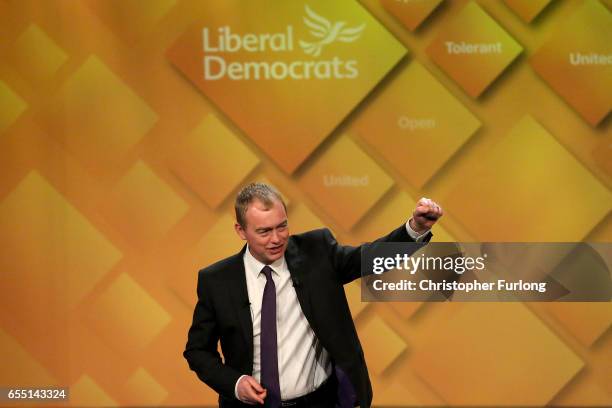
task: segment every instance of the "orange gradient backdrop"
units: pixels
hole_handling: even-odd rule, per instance
[[[233,231],[232,198],[243,184],[257,180],[275,184],[287,199],[292,233],[328,225],[342,243],[355,244],[373,239],[406,221],[419,197],[428,196],[443,205],[446,215],[433,230],[437,241],[612,241],[612,136],[609,113],[612,107],[612,64],[571,64],[570,54],[612,56],[612,0],[455,0],[271,1],[106,0],[76,1],[0,0],[0,374],[0,387],[69,386],[71,407],[216,405],[216,395],[189,370],[182,355],[194,305],[197,269],[238,251],[242,244]],[[375,406],[612,406],[612,306],[608,303],[362,303],[357,282],[345,287],[371,372]],[[293,62],[351,61],[358,73],[351,78],[204,80],[202,29],[226,27],[239,34],[284,32],[293,27],[293,50],[214,53],[230,61]],[[448,43],[502,44],[500,54],[451,54]],[[320,45],[319,55],[312,55],[301,42]]]

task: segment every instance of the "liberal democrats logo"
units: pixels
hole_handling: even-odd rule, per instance
[[[307,15],[303,19],[306,26],[310,28],[310,34],[320,40],[312,42],[298,41],[305,53],[318,58],[322,50],[323,46],[330,44],[336,41],[344,42],[348,43],[356,41],[360,36],[366,25],[365,23],[353,28],[345,27],[347,23],[343,21],[338,21],[331,25],[330,21],[312,11],[306,4],[305,9]]]
[[[259,0],[255,1],[206,1],[205,12],[168,49],[167,55],[172,64],[233,123],[287,174],[292,174],[374,88],[407,53],[406,48],[356,0]]]
[[[366,26],[365,22],[357,26],[348,26],[345,21],[331,21],[313,11],[309,6],[305,5],[304,27],[315,40],[300,40],[299,45],[305,54],[312,58],[305,59],[297,53],[293,34],[301,28],[288,24],[282,31],[272,32],[252,32],[236,33],[230,25],[218,27],[216,32],[205,26],[202,30],[203,67],[204,81],[214,81],[224,79],[234,80],[331,79],[353,79],[359,76],[358,63],[350,50],[337,50],[349,58],[326,53],[326,59],[318,59],[324,48],[335,42],[351,43],[359,39]]]

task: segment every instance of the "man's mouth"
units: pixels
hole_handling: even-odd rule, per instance
[[[281,251],[283,247],[283,245],[280,245],[275,247],[269,248],[269,251],[274,254],[275,254]]]

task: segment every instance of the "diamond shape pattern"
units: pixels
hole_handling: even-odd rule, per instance
[[[14,45],[13,60],[13,64],[18,71],[28,79],[36,81],[47,79],[56,73],[59,68],[66,62],[68,56],[62,48],[39,26],[35,24],[31,24],[17,39]]]
[[[106,216],[112,221],[116,228],[126,236],[132,238],[132,243],[137,246],[147,246],[160,239],[184,216],[188,209],[187,203],[179,196],[158,176],[154,173],[150,167],[140,160],[122,177],[105,199],[104,207]]]
[[[85,324],[116,349],[128,355],[142,351],[164,328],[171,321],[171,316],[152,296],[127,274],[123,273],[97,298],[86,320]]]
[[[392,84],[381,92],[376,100],[371,103],[356,120],[354,127],[359,135],[374,149],[378,151],[414,186],[422,187],[472,135],[480,126],[479,120],[452,96],[424,67],[415,61],[399,74]],[[380,138],[382,132],[386,137]]]
[[[62,123],[56,135],[86,166],[101,169],[107,168],[109,162],[116,162],[135,146],[152,127],[157,120],[157,116],[145,102],[116,75],[96,56],[90,56],[65,83],[53,107],[50,125]]]
[[[97,406],[114,407],[119,406],[117,402],[112,398],[108,394],[103,388],[88,375],[83,375],[77,382],[70,387],[70,401],[71,405],[85,407],[93,407]]]
[[[4,277],[1,291],[4,306],[9,308],[15,319],[25,325],[29,322],[35,328],[46,322],[31,322],[32,314],[43,316],[54,312],[61,316],[77,305],[102,277],[118,262],[122,255],[116,247],[103,235],[39,173],[32,171],[0,202],[0,262]]]
[[[212,114],[206,117],[198,127],[183,140],[172,162],[171,166],[175,173],[209,205],[214,208],[220,204],[257,165],[259,161],[253,152],[249,149],[225,126]]]
[[[546,310],[567,328],[581,343],[587,347],[591,347],[596,340],[606,332],[612,323],[612,309],[609,304],[596,302],[590,303],[573,302],[571,303],[550,303],[545,306]]]
[[[291,233],[325,226],[334,229],[341,244],[357,244],[381,236],[406,221],[421,195],[441,202],[447,215],[434,227],[434,241],[515,240],[612,241],[609,63],[591,54],[611,55],[609,36],[611,0],[550,1],[337,0],[255,1],[102,0],[41,2],[0,0],[0,279],[0,359],[7,368],[0,376],[0,385],[69,385],[71,406],[213,406],[218,395],[197,378],[180,357],[196,297],[197,270],[238,251],[243,244],[233,230],[232,196],[244,183],[269,180],[292,198],[288,209]],[[362,303],[359,281],[344,287],[370,370],[375,406],[523,406],[612,406],[609,306],[603,303],[511,305],[450,303]],[[501,44],[501,53],[447,55],[449,40],[470,51],[469,44]],[[280,35],[262,49],[255,46],[261,34],[291,34],[292,49],[280,50]],[[216,75],[227,62],[223,78],[204,80],[205,56]],[[250,45],[232,51],[238,36]],[[203,30],[207,28],[210,48],[204,49]],[[283,77],[285,63],[297,78]],[[530,58],[520,58],[519,39]],[[219,35],[225,38],[226,51],[219,50]],[[264,63],[276,67],[267,79]],[[367,173],[367,189],[358,184]]]
[[[393,180],[366,154],[348,136],[343,136],[334,143],[304,174],[300,181],[300,186],[326,210],[338,225],[347,230],[353,227],[365,214],[393,185]]]
[[[416,30],[426,19],[442,2],[442,0],[429,0],[409,1],[387,0],[379,0],[383,7],[401,22],[405,26],[411,31]]]
[[[406,344],[402,338],[379,317],[376,315],[360,326],[360,339],[368,355],[368,368],[377,375],[380,375],[389,365],[393,363],[406,348]],[[380,346],[384,343],[384,347]]]
[[[572,15],[568,18],[551,39],[533,54],[530,63],[538,74],[571,106],[589,123],[594,126],[601,122],[608,114],[612,108],[612,63],[610,62],[612,51],[609,39],[612,38],[612,13],[597,0],[588,0]]]
[[[141,404],[146,404],[151,406],[155,406],[161,404],[168,394],[168,393],[160,383],[144,368],[140,367],[129,377],[124,387],[125,393],[129,400],[128,404],[132,405]]]
[[[27,108],[27,103],[12,90],[8,86],[5,82],[0,81],[0,131],[3,131],[11,125],[21,114]]]
[[[549,331],[526,307],[519,303],[489,304],[484,307],[475,303],[467,303],[449,318],[437,325],[424,342],[415,349],[411,364],[416,373],[440,394],[448,405],[481,406],[498,405],[500,401],[512,406],[541,406],[547,404],[560,388],[570,380],[584,365],[583,361]],[[478,367],[472,370],[460,367]],[[532,378],[539,378],[536,383]]]
[[[119,36],[124,38],[128,41],[135,42],[139,40],[153,29],[170,11],[176,5],[176,0],[148,0],[145,8],[140,0],[94,0],[87,2],[87,6],[100,18]]]
[[[601,141],[596,147],[593,152],[594,159],[600,167],[600,168],[604,170],[609,177],[612,178],[612,160],[609,159],[612,157],[612,138],[608,138]]]
[[[0,330],[0,357],[6,367],[19,368],[11,370],[2,370],[0,373],[0,380],[5,387],[13,386],[16,387],[39,386],[43,384],[50,386],[57,383],[53,376],[31,355],[21,346],[17,340],[1,329]]]
[[[520,120],[505,138],[487,156],[479,170],[459,183],[450,195],[443,199],[448,209],[482,240],[503,241],[522,240],[540,242],[552,241],[565,242],[580,241],[612,208],[612,193],[596,179],[539,124],[531,117],[527,116]],[[538,213],[537,222],[532,222],[532,208],[546,209]],[[578,223],[575,214],[582,214]],[[468,207],[459,203],[471,202]],[[499,225],[506,226],[500,230]],[[484,197],[477,200],[473,197]],[[543,162],[550,165],[542,166]]]
[[[427,54],[472,97],[478,97],[508,66],[523,50],[520,44],[515,40],[492,18],[476,3],[471,1],[460,12],[437,36],[427,49]]]
[[[288,209],[289,229],[292,234],[309,231],[313,229],[319,228],[324,224],[318,216],[314,213],[303,203],[300,203],[293,206]]]
[[[526,22],[530,22],[541,13],[544,8],[552,1],[550,0],[504,0],[508,7],[509,7]]]

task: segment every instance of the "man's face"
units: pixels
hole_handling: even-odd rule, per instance
[[[236,223],[235,228],[240,237],[248,243],[250,252],[256,259],[265,264],[270,264],[283,256],[286,248],[289,235],[287,216],[284,206],[279,200],[273,200],[273,205],[268,209],[260,200],[255,200],[248,205],[245,217],[245,228]]]

